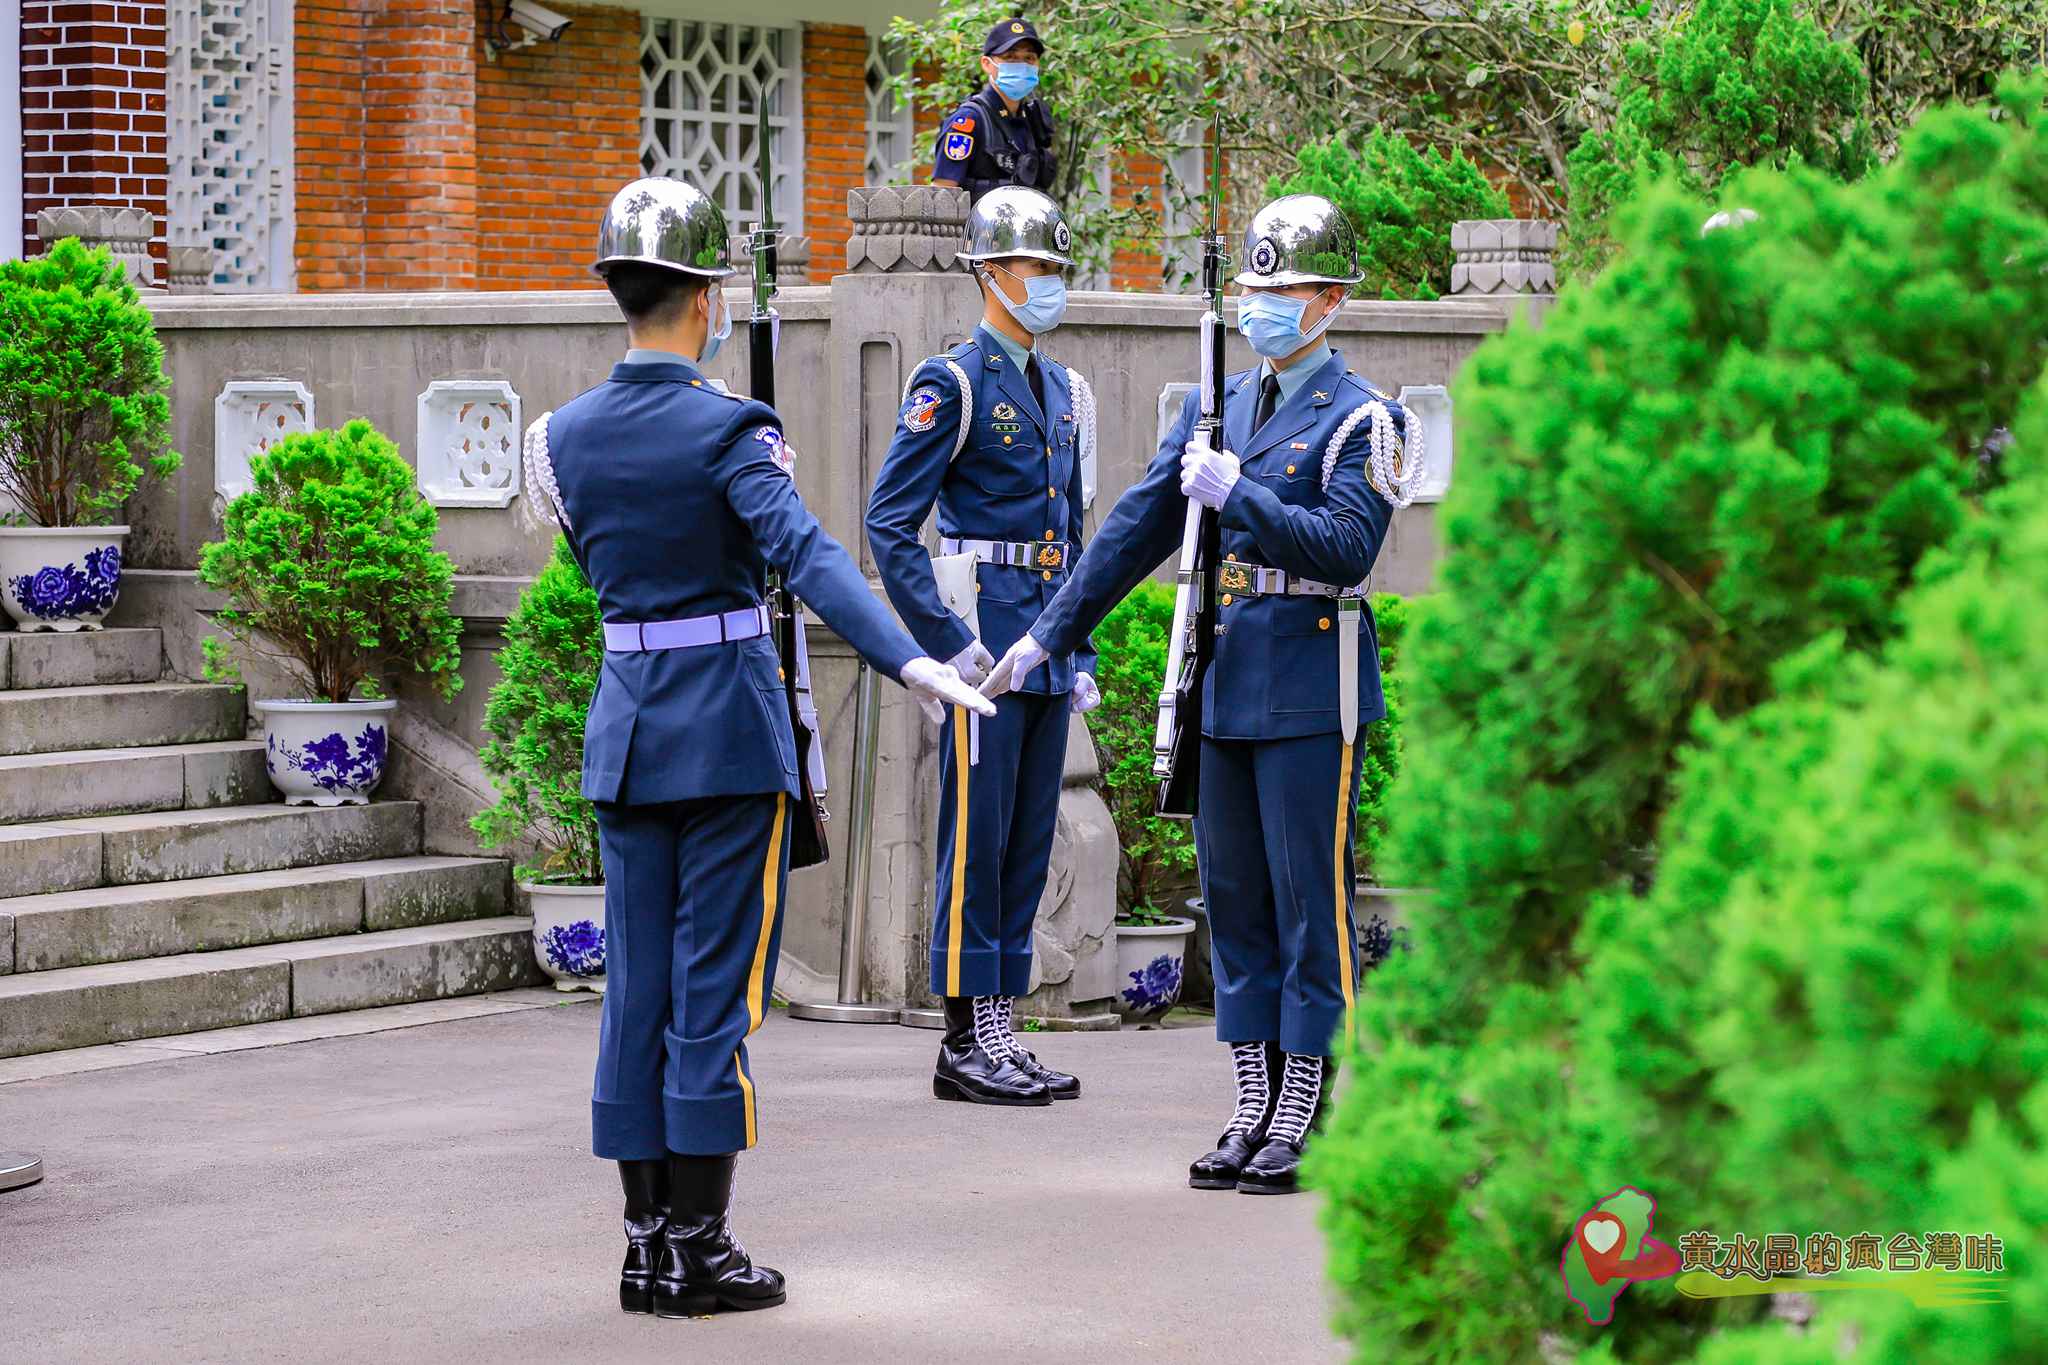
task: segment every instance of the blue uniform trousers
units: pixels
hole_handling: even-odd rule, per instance
[[[717,1156],[753,1147],[757,1137],[756,1096],[744,1040],[761,1025],[772,992],[787,871],[791,797],[781,793],[713,797],[645,805],[595,803],[606,883],[607,977],[592,1106],[595,1155],[614,1160],[650,1160],[668,1153]]]
[[[1010,692],[997,699],[997,716],[979,720],[979,762],[970,764],[970,721],[966,712],[954,708],[943,757],[936,912],[931,942],[931,991],[940,996],[1026,995],[1030,988],[1033,924],[1047,878],[1063,779],[1069,720],[1069,697]]]
[[[1288,1052],[1325,1056],[1357,993],[1352,858],[1360,744],[1347,751],[1338,733],[1277,740],[1241,741],[1202,739],[1195,833],[1203,894],[1210,919],[1218,1038],[1225,1043],[1276,1042]]]

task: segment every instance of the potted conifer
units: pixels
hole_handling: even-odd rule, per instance
[[[585,722],[604,656],[598,600],[560,536],[551,558],[529,587],[507,625],[499,661],[501,676],[486,702],[485,728],[490,738],[480,758],[501,794],[498,803],[474,816],[472,825],[487,848],[516,844],[533,850],[533,858],[520,864],[517,875],[532,907],[536,960],[561,990],[604,989],[605,931],[603,875],[595,814],[580,789]]]
[[[180,457],[168,447],[168,382],[150,314],[105,247],[87,251],[76,238],[66,238],[40,258],[0,262],[0,605],[22,631],[98,630],[118,595],[128,527],[118,520],[145,467],[161,478],[176,469]]]
[[[383,778],[394,702],[387,691],[400,671],[418,673],[446,700],[460,690],[459,623],[451,612],[453,564],[433,546],[438,518],[392,443],[366,421],[288,436],[251,461],[252,486],[225,509],[222,539],[201,549],[199,580],[230,598],[214,621],[240,648],[280,664],[301,687],[300,697],[254,702],[264,721],[268,773],[288,804],[364,804]],[[206,641],[206,676],[218,682],[238,679],[239,671],[221,638]]]

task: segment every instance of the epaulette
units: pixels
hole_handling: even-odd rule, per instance
[[[1378,390],[1355,371],[1347,369],[1347,377],[1354,381],[1372,398],[1382,402],[1392,402],[1396,401],[1393,396]]]

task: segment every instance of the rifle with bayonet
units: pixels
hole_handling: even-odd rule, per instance
[[[1214,654],[1218,610],[1214,570],[1220,558],[1220,516],[1190,498],[1184,527],[1169,651],[1155,737],[1156,813],[1164,818],[1187,819],[1196,815],[1204,682]],[[1202,284],[1210,304],[1200,321],[1200,380],[1194,442],[1218,448],[1222,440],[1225,368],[1224,277],[1229,252],[1221,234],[1221,152],[1220,115],[1213,115],[1208,160],[1209,181],[1206,232],[1202,242]]]
[[[796,756],[802,800],[794,815],[790,837],[790,867],[801,868],[824,863],[830,855],[824,823],[829,816],[811,777],[811,747],[817,740],[803,716],[798,688],[809,685],[806,652],[801,637],[800,606],[781,575],[771,569],[767,585]],[[752,270],[752,307],[749,320],[749,354],[752,397],[772,408],[775,404],[775,358],[778,318],[771,302],[775,294],[778,231],[773,217],[769,119],[765,100],[758,101],[757,163],[760,218],[748,232]]]

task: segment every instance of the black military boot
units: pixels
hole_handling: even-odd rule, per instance
[[[1298,1191],[1299,1164],[1309,1135],[1319,1123],[1331,1058],[1286,1053],[1279,1095],[1265,1142],[1245,1165],[1238,1179],[1237,1192],[1251,1194],[1290,1194]]]
[[[1275,1043],[1233,1043],[1232,1048],[1236,1093],[1236,1109],[1212,1152],[1194,1161],[1189,1168],[1189,1186],[1198,1189],[1236,1189],[1241,1170],[1265,1142],[1279,1090],[1282,1053]]]
[[[943,998],[947,1023],[934,1075],[933,1092],[938,1099],[1011,1106],[1040,1106],[1052,1103],[1052,1095],[1047,1086],[1024,1072],[1013,1059],[1011,1048],[1005,1044],[994,997],[948,997]]]
[[[1077,1077],[1044,1066],[1018,1039],[1014,1029],[1012,997],[997,997],[1000,1027],[1011,1040],[1012,1060],[1023,1073],[1045,1085],[1054,1100],[1067,1100],[1079,1098],[1080,1083]]]
[[[624,1219],[627,1248],[620,1279],[620,1303],[625,1312],[646,1314],[652,1312],[652,1288],[659,1248],[669,1214],[668,1165],[666,1158],[647,1160],[627,1160],[618,1162],[625,1199]]]
[[[687,1156],[670,1153],[668,1163],[670,1175],[670,1211],[653,1288],[654,1314],[670,1318],[706,1315],[721,1309],[748,1311],[784,1304],[787,1286],[780,1271],[753,1265],[745,1249],[732,1234],[729,1215],[736,1154],[717,1156]]]

